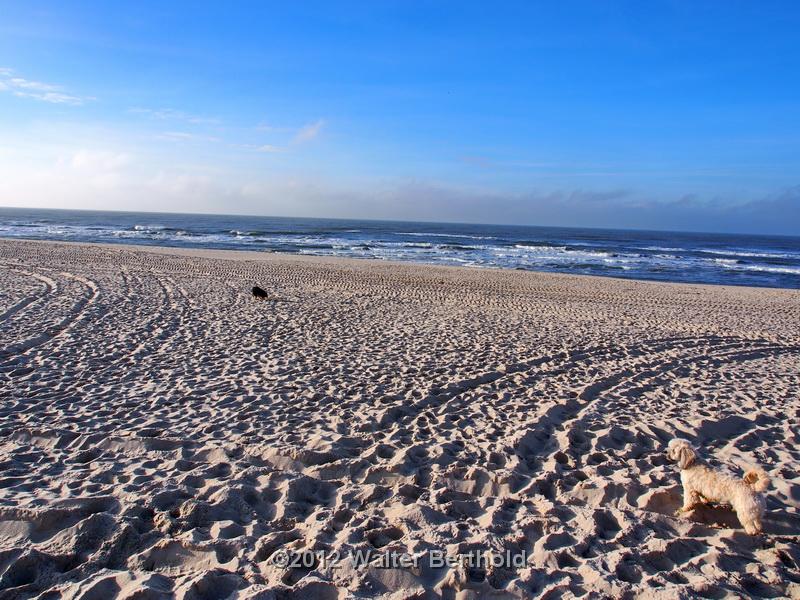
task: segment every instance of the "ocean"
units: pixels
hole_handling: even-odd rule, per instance
[[[800,289],[800,237],[522,226],[241,216],[0,208],[0,237],[13,238],[246,250],[403,261],[482,268],[500,268],[607,276],[630,279]]]

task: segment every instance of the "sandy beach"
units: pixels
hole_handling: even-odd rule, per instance
[[[800,597],[800,291],[668,284],[528,272],[440,267],[259,253],[0,240],[0,599],[339,598]],[[692,440],[710,462],[740,470],[758,463],[771,475],[764,536],[747,536],[729,509],[710,506],[677,518],[682,498],[678,468],[665,457],[665,445],[676,435]],[[255,302],[249,294],[253,284],[268,290],[271,300]],[[413,564],[381,564],[382,559],[398,557]]]

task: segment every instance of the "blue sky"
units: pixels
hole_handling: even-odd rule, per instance
[[[653,2],[445,3],[441,2],[287,3],[53,3],[0,1],[0,205],[409,219],[800,234],[800,5],[794,2]]]

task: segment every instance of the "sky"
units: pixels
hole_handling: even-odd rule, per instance
[[[766,233],[800,235],[800,6],[795,1],[511,2],[135,2],[0,2],[0,205],[7,206],[417,220]]]

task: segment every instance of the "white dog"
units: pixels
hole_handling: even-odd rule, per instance
[[[675,438],[668,443],[667,457],[677,462],[681,470],[681,481],[683,486],[684,504],[676,513],[681,514],[692,511],[697,505],[710,503],[729,504],[736,513],[739,520],[748,534],[758,534],[762,532],[762,519],[766,505],[762,493],[770,486],[770,478],[763,469],[755,468],[748,470],[740,480],[722,472],[714,470],[700,460],[691,444],[687,440]]]

